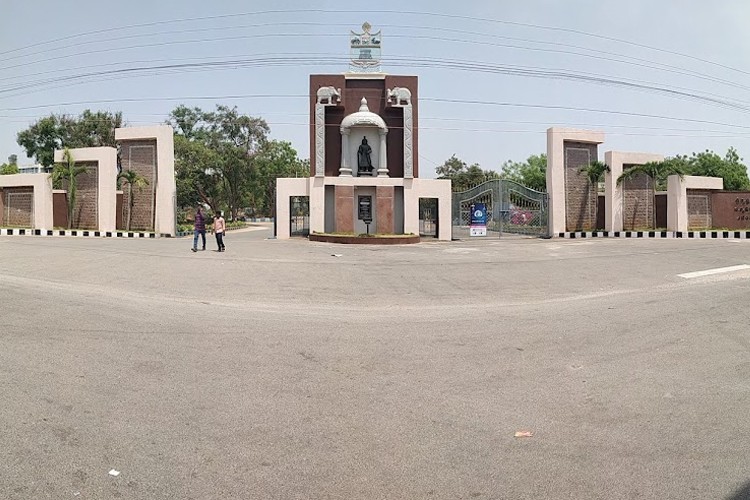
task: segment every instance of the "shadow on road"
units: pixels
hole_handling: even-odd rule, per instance
[[[750,500],[750,481],[748,481],[734,493],[726,498],[726,500]]]

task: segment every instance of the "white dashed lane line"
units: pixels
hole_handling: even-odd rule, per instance
[[[718,274],[729,273],[744,270],[750,269],[750,265],[744,264],[740,265],[718,268],[711,269],[680,274],[678,274],[679,277],[687,279],[695,278],[712,275]]]

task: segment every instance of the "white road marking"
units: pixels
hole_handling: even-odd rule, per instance
[[[717,268],[700,271],[678,274],[679,277],[683,278],[688,279],[711,275],[726,273],[750,269],[750,265],[742,264],[744,265],[739,265],[720,268]]]

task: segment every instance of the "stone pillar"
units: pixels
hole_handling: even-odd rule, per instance
[[[649,162],[656,162],[664,160],[662,155],[636,152],[627,152],[609,151],[605,153],[605,162],[610,168],[610,172],[605,173],[605,230],[610,232],[615,231],[622,231],[624,228],[623,217],[624,213],[623,190],[623,186],[617,184],[617,180],[623,172],[624,165],[642,165]],[[648,196],[651,197],[651,191]]]
[[[325,190],[324,179],[321,177],[315,177],[309,181],[309,208],[310,212],[309,217],[310,224],[309,228],[311,234],[314,232],[321,233],[325,232]]]
[[[723,190],[723,179],[714,177],[687,176],[672,175],[668,177],[667,228],[670,231],[684,232],[688,231],[689,221],[687,194],[688,189]]]
[[[547,162],[546,181],[549,200],[549,235],[555,235],[567,231],[567,189],[566,170],[574,170],[567,165],[565,142],[571,142],[593,144],[600,144],[604,142],[604,132],[559,128],[548,128],[547,133]],[[595,161],[598,158],[590,158]]]
[[[410,103],[404,107],[404,178],[414,178],[413,139],[413,116],[411,103]]]
[[[394,234],[394,198],[395,190],[393,186],[376,186],[376,232],[383,234]]]
[[[155,159],[149,160],[155,170],[155,175],[149,182],[153,181],[151,185],[144,189],[142,194],[155,191],[155,198],[152,210],[153,214],[154,231],[159,234],[174,235],[176,230],[176,189],[174,165],[174,131],[170,125],[156,125],[158,126],[128,127],[115,129],[115,140],[121,144],[123,150],[131,144],[131,149],[137,148],[136,144],[146,144],[151,141],[155,141]],[[128,169],[127,164],[122,167]]]
[[[335,228],[336,232],[354,232],[354,186],[335,186]]]
[[[81,210],[85,210],[87,215],[97,214],[95,219],[96,229],[102,232],[116,232],[116,181],[118,173],[117,168],[117,150],[112,147],[95,147],[91,148],[78,148],[70,149],[73,160],[82,163],[95,163],[97,176],[93,181],[97,183],[93,190],[96,194],[96,205],[87,211],[82,205]],[[64,150],[55,150],[55,161],[63,161]],[[79,190],[82,187],[79,180]]]
[[[325,173],[325,138],[326,134],[325,127],[325,105],[318,103],[315,106],[315,149],[315,177],[324,177]]]
[[[341,166],[339,170],[339,176],[352,176],[352,170],[349,164],[349,139],[350,131],[347,127],[347,129],[341,129],[342,154],[341,161]]]
[[[387,131],[382,129],[378,131],[380,136],[379,159],[379,167],[377,172],[379,177],[389,177],[388,172],[387,161],[386,138]]]

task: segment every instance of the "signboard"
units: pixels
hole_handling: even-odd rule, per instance
[[[381,31],[374,33],[370,32],[372,26],[366,22],[362,26],[363,32],[359,33],[352,31],[350,33],[350,72],[380,72],[381,48]]]
[[[367,224],[372,223],[372,196],[366,195],[368,196],[358,196],[358,219],[363,221]]]
[[[471,215],[470,228],[470,236],[487,236],[487,215],[486,204],[482,203],[477,203],[470,206]]]

